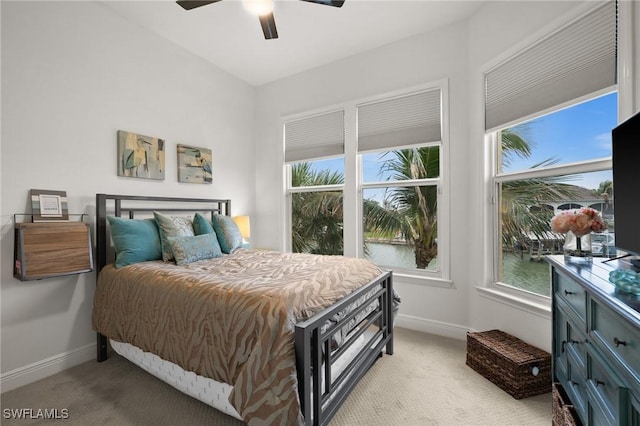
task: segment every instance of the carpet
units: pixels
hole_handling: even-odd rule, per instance
[[[395,328],[395,355],[385,355],[377,361],[352,392],[331,422],[331,426],[354,426],[491,425],[515,425],[548,426],[551,421],[551,393],[520,400],[516,400],[466,365],[466,342],[400,328]],[[138,426],[176,426],[180,425],[235,426],[243,423],[177,391],[116,354],[103,363],[87,362],[42,380],[2,394],[0,398],[2,406],[2,425],[37,425],[52,424],[68,426]],[[9,410],[32,409],[28,417],[38,417],[45,408],[59,417],[56,421],[39,418],[12,419]]]

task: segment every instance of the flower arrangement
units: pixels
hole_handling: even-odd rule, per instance
[[[600,214],[597,210],[587,207],[579,209],[562,211],[556,214],[551,220],[551,227],[554,232],[565,234],[570,231],[577,237],[581,237],[592,232],[600,233],[606,229],[606,225]]]

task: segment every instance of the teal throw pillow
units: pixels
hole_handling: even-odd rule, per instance
[[[193,220],[193,226],[195,235],[210,234],[215,232],[211,223],[211,222],[199,213],[195,213]]]
[[[155,211],[153,213],[160,232],[160,239],[162,251],[162,259],[165,261],[172,261],[174,258],[171,248],[168,242],[168,238],[188,236],[195,236],[193,226],[190,218],[177,216],[167,216]]]
[[[238,227],[231,217],[222,215],[215,215],[212,224],[219,241],[222,252],[227,254],[232,253],[238,248],[242,247],[242,237]]]
[[[168,242],[176,261],[176,265],[183,265],[205,259],[221,257],[222,253],[216,235],[213,233],[194,236],[176,237],[169,237]]]
[[[111,234],[116,252],[116,259],[115,266],[119,268],[127,265],[150,260],[158,260],[162,258],[160,235],[155,220],[151,219],[131,219],[109,216],[108,219],[110,226]]]

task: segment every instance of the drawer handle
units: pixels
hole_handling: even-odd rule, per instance
[[[622,346],[626,346],[627,342],[625,341],[620,340],[616,337],[614,337],[613,342],[616,347]]]
[[[576,293],[566,290],[564,290],[564,291],[565,296],[572,295]]]
[[[604,386],[605,384],[605,383],[597,379],[594,379],[595,383],[595,387],[598,387],[600,385]]]

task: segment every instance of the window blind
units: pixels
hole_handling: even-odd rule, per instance
[[[340,110],[291,121],[285,123],[284,129],[285,137],[285,162],[289,163],[333,156],[344,154],[344,111]]]
[[[485,74],[485,130],[496,130],[550,108],[612,86],[616,84],[616,1],[610,1],[589,13],[522,52],[497,66]]]
[[[441,141],[441,92],[439,88],[431,90],[361,105],[357,108],[358,122],[358,152],[384,149]]]

